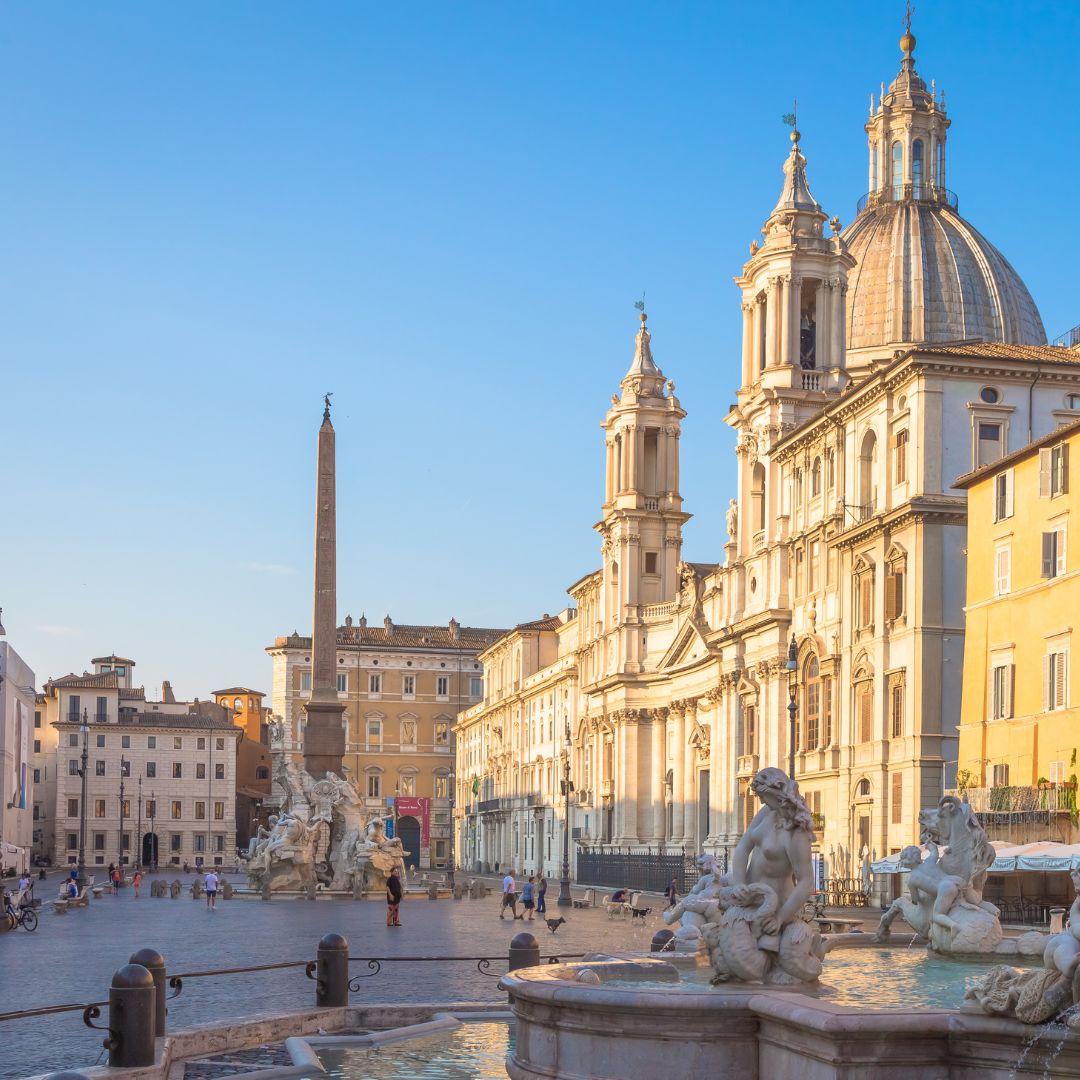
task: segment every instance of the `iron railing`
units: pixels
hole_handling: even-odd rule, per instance
[[[1064,334],[1056,338],[1052,341],[1052,345],[1069,349],[1075,348],[1080,346],[1080,324],[1072,328]]]
[[[1075,785],[1069,784],[995,786],[965,789],[962,793],[958,790],[948,792],[965,798],[981,821],[984,817],[1010,816],[1021,820],[1027,817],[1040,817],[1046,814],[1076,812],[1077,806]]]
[[[679,894],[685,894],[700,879],[702,872],[695,857],[680,851],[668,852],[663,850],[606,848],[595,850],[579,848],[576,865],[576,884],[606,887],[619,887],[656,892],[663,892],[674,877]],[[722,860],[725,873],[727,869],[726,852]]]
[[[924,202],[946,206],[955,212],[958,208],[958,200],[956,194],[949,190],[931,183],[922,182],[911,184],[890,184],[876,191],[869,192],[859,199],[857,205],[857,213],[861,213],[867,208],[895,202]]]

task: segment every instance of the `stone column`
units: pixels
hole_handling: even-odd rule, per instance
[[[664,793],[666,769],[665,740],[665,723],[659,710],[653,710],[651,725],[651,749],[650,768],[652,803],[651,826],[651,837],[659,845],[663,844],[666,824],[666,813]]]
[[[640,726],[635,716],[627,716],[623,722],[626,747],[625,757],[624,806],[624,835],[627,845],[639,842],[638,804],[639,790],[638,778],[639,742]]]
[[[663,496],[669,491],[668,476],[668,438],[662,429],[658,432],[657,443],[656,482],[657,495]]]
[[[678,429],[672,429],[671,442],[672,460],[671,464],[672,484],[671,492],[677,495],[679,492],[680,479],[679,460],[679,433]]]
[[[753,358],[752,369],[753,373],[750,383],[757,381],[762,370],[763,362],[762,321],[764,317],[764,305],[760,299],[756,299],[753,303],[752,322],[753,347],[752,354]]]
[[[605,445],[606,451],[605,492],[605,503],[611,502],[614,494],[614,447],[612,441],[606,441]]]
[[[697,828],[697,791],[696,750],[690,742],[690,737],[696,727],[696,703],[687,707],[684,732],[684,758],[683,781],[684,786],[683,803],[683,837],[685,843],[690,844],[695,840]]]
[[[835,367],[840,365],[844,350],[845,298],[846,287],[837,279],[833,288],[833,304],[830,321],[831,339],[831,364]]]
[[[631,478],[631,489],[644,492],[644,466],[645,454],[644,450],[645,428],[639,425],[634,428],[634,453]]]
[[[742,348],[742,381],[744,386],[749,386],[755,381],[754,360],[754,336],[753,303],[744,300],[741,306],[743,319]]]
[[[684,743],[685,721],[683,707],[672,705],[669,716],[672,732],[673,781],[672,786],[672,842],[678,844],[682,842],[684,837],[683,827],[684,771],[685,764]]]
[[[790,277],[783,276],[778,279],[777,297],[778,301],[780,332],[780,341],[778,359],[778,363],[782,365],[790,363],[790,306]]]
[[[612,841],[616,844],[625,844],[626,801],[625,794],[627,771],[627,745],[625,724],[620,715],[614,715],[613,719],[614,755],[614,816]]]
[[[765,363],[767,367],[775,366],[777,355],[777,338],[778,280],[774,278],[769,280],[767,290],[764,310],[765,314]]]
[[[710,740],[710,800],[709,833],[710,838],[717,841],[723,831],[722,812],[723,794],[728,755],[724,755],[722,749],[725,744],[722,738],[722,732],[725,700],[719,697],[713,701],[709,714]]]
[[[786,358],[786,362],[795,367],[800,367],[801,342],[801,300],[802,278],[793,274],[790,279],[788,304],[790,324],[789,345],[789,351]]]
[[[832,289],[829,282],[823,281],[819,287],[817,294],[816,317],[817,321],[816,332],[816,368],[820,371],[831,366],[829,326],[830,322]]]

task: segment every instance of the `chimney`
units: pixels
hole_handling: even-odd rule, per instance
[[[394,625],[390,616],[387,614],[384,618],[384,628],[387,634],[392,634],[393,632]]]
[[[459,638],[460,625],[455,618],[451,617],[448,626],[450,635],[452,640],[458,640]]]
[[[174,704],[176,700],[171,684],[170,680],[163,680],[161,687],[162,703]]]

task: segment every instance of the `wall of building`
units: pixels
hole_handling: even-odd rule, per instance
[[[34,674],[8,641],[0,638],[0,841],[19,849],[18,853],[5,851],[1,853],[0,866],[22,869],[28,864],[33,841],[35,793],[32,758],[34,699]]]

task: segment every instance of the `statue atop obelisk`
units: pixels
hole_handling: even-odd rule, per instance
[[[318,433],[317,468],[317,495],[315,531],[313,637],[312,648],[312,693],[306,707],[307,720],[303,743],[305,769],[314,779],[321,779],[330,771],[340,775],[345,747],[345,735],[342,719],[344,708],[337,698],[336,665],[336,489],[335,432],[330,419],[330,393],[324,396],[323,421]]]

